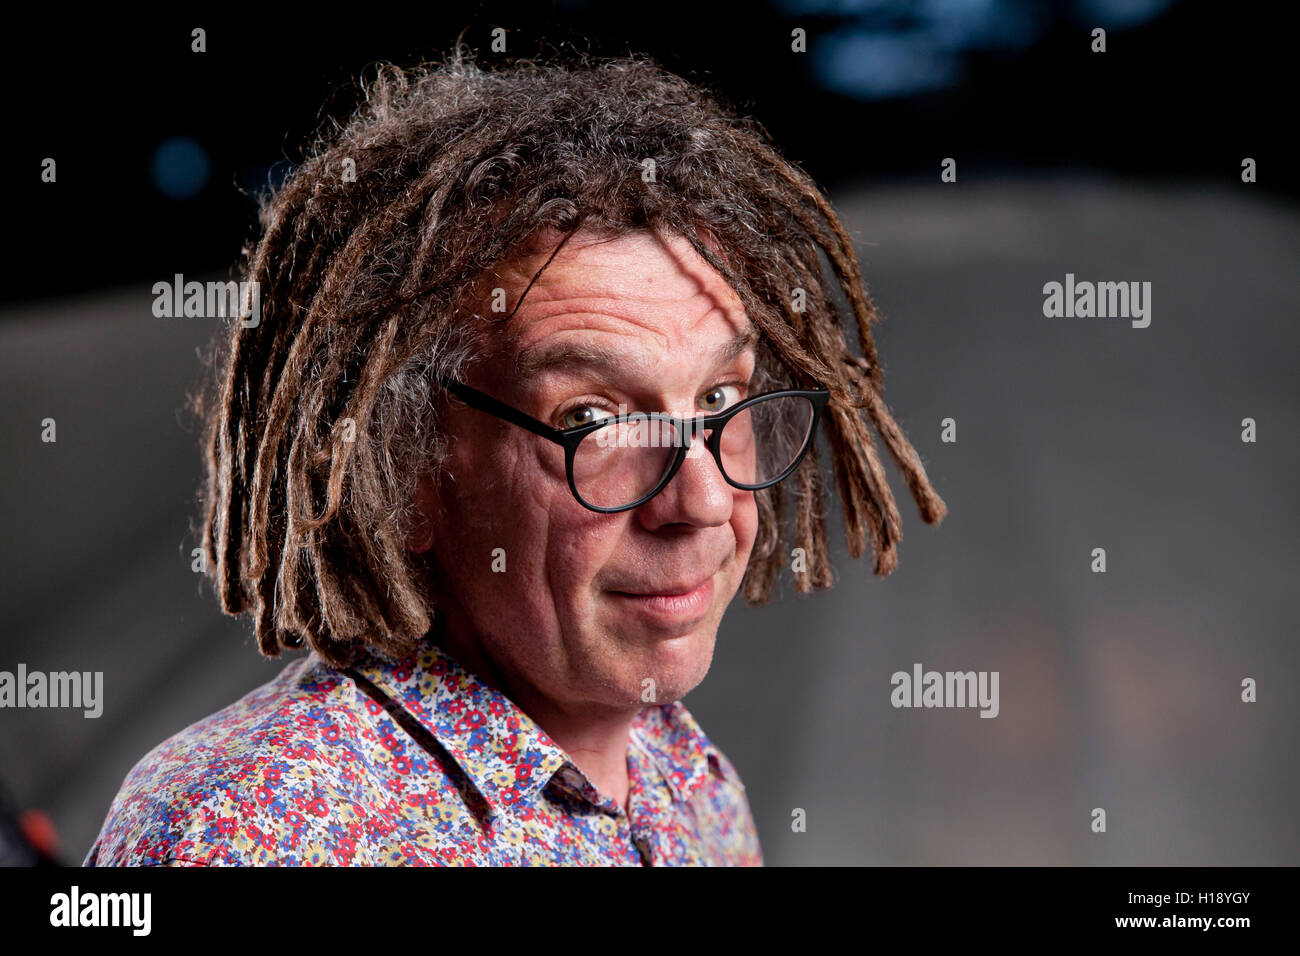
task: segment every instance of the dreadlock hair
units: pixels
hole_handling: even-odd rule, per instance
[[[437,474],[447,446],[438,426],[439,376],[456,377],[475,357],[477,340],[466,317],[481,301],[481,278],[546,230],[590,229],[614,235],[652,228],[683,236],[737,293],[760,335],[760,368],[817,382],[832,393],[823,422],[850,555],[857,559],[870,541],[876,575],[895,568],[902,521],[868,424],[873,425],[904,476],[924,521],[937,524],[947,510],[882,398],[882,371],[869,327],[877,318],[848,235],[812,178],[779,156],[763,127],[645,57],[535,62],[484,70],[459,46],[441,64],[378,67],[349,121],[325,127],[286,181],[260,196],[260,238],[245,248],[241,276],[261,290],[261,322],[234,322],[219,336],[215,394],[195,406],[205,421],[206,479],[202,533],[208,571],[226,613],[253,612],[258,647],[268,657],[305,643],[331,662],[345,664],[362,647],[391,657],[406,654],[431,630],[435,609],[406,541],[419,474]],[[803,460],[792,487],[758,491],[759,530],[742,588],[749,603],[766,602],[791,543],[806,552],[809,571],[795,575],[800,593],[831,586],[822,470],[816,448]],[[856,355],[846,335],[843,308],[830,295],[819,253],[827,260],[854,320]]]

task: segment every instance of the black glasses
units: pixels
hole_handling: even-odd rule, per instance
[[[567,429],[556,429],[496,399],[456,381],[437,376],[438,382],[470,406],[527,430],[564,448],[569,489],[580,504],[597,513],[615,513],[639,507],[663,490],[697,446],[692,439],[699,434],[727,483],[741,490],[760,490],[782,481],[792,473],[812,445],[820,417],[830,393],[824,389],[793,389],[769,392],[746,399],[718,413],[685,420],[660,413],[626,413]]]

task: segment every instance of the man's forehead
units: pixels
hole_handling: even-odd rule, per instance
[[[618,351],[639,347],[652,353],[693,349],[734,357],[757,343],[757,336],[734,289],[681,237],[663,238],[647,234],[633,234],[610,241],[581,242],[572,249],[563,246],[539,276],[536,271],[550,253],[541,251],[501,274],[502,280],[513,280],[514,289],[505,288],[508,310],[513,310],[500,341],[507,355],[519,363],[519,373],[534,373],[562,361],[568,352],[580,360],[612,359]]]
[[[523,294],[522,310],[532,302],[542,305],[567,298],[618,299],[633,303],[643,300],[652,302],[673,299],[709,298],[728,311],[742,308],[737,294],[683,237],[642,231],[615,237],[602,237],[579,232],[556,249],[559,239],[552,245],[533,245],[530,253],[505,263],[498,274],[512,307]]]
[[[513,362],[515,375],[520,379],[528,379],[548,371],[579,368],[608,372],[646,370],[643,366],[651,366],[674,355],[709,367],[726,365],[757,346],[758,331],[751,325],[746,325],[734,334],[716,341],[694,341],[677,339],[656,350],[629,348],[628,342],[620,337],[588,328],[568,329],[551,334],[532,345],[516,351]]]

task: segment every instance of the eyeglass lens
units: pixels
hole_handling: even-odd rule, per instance
[[[632,503],[650,493],[670,470],[678,448],[689,444],[688,456],[707,455],[703,434],[691,435],[665,419],[650,415],[612,423],[585,436],[573,455],[573,481],[578,494],[587,504],[601,508],[618,508]],[[815,405],[803,396],[779,396],[757,402],[729,419],[719,437],[722,471],[734,485],[756,488],[785,475],[810,440]]]

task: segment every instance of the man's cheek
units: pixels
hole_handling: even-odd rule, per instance
[[[590,614],[601,597],[598,582],[602,569],[627,563],[618,561],[618,553],[626,532],[626,519],[621,515],[598,515],[574,504],[580,513],[563,504],[553,514],[554,521],[549,530],[550,545],[546,558],[549,585],[557,603],[585,616]]]
[[[588,529],[563,528],[553,530],[551,539],[553,543],[547,562],[551,589],[558,595],[565,595],[569,601],[582,601],[588,599],[590,588],[600,569],[609,563],[614,549],[605,537]]]
[[[743,566],[747,562],[757,535],[759,519],[754,493],[750,492],[737,497],[735,506],[736,512],[732,522],[733,532],[736,538],[736,553],[739,561]]]

